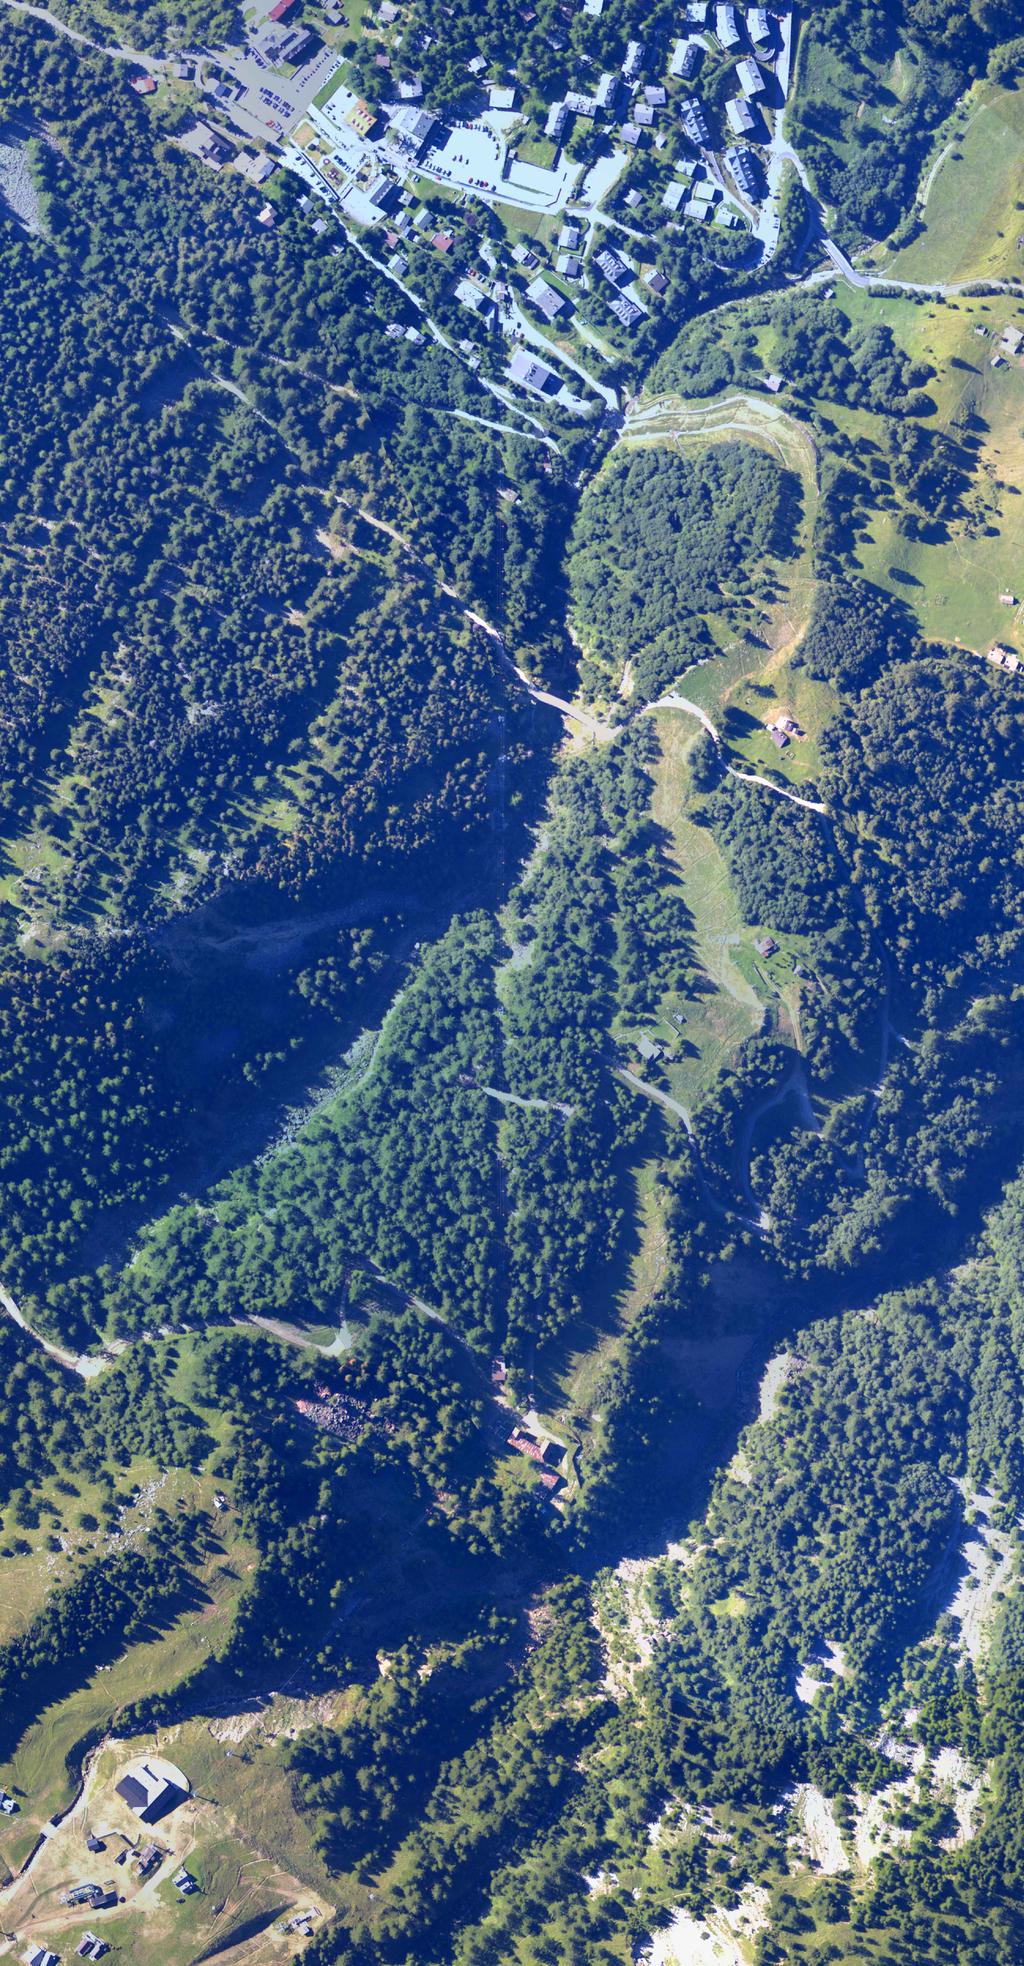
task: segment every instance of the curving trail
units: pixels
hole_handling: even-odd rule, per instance
[[[32,0],[4,0],[4,4],[13,12],[23,14],[41,22],[78,45],[114,60],[127,61],[154,74],[162,73],[171,66],[172,57],[156,57],[145,54],[122,43],[104,44],[95,41],[81,31],[72,28],[44,6],[32,4]]]

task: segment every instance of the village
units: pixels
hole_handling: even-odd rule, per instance
[[[203,1833],[212,1804],[196,1794],[186,1773],[164,1757],[150,1752],[127,1760],[109,1747],[89,1766],[79,1798],[66,1814],[53,1819],[21,1871],[4,1889],[0,1955],[23,1961],[23,1966],[61,1966],[75,1958],[133,1957],[142,1916],[148,1938],[165,1933],[170,1957],[172,1934],[186,1904],[193,1905],[192,1932],[196,1916],[217,1919],[226,1906],[210,1901]],[[294,1941],[310,1937],[324,1916],[320,1905],[301,1902],[278,1911],[267,1936],[285,1942],[281,1956],[294,1956]]]
[[[423,317],[423,326],[395,321],[388,331],[410,343],[441,339],[494,386],[557,404],[579,418],[619,409],[619,368],[630,359],[631,341],[672,295],[674,245],[695,228],[713,227],[734,241],[727,264],[765,264],[778,248],[784,188],[796,165],[781,132],[794,61],[795,24],[792,12],[693,0],[681,8],[676,32],[655,43],[627,42],[616,70],[582,62],[562,94],[547,104],[525,95],[514,67],[495,75],[480,55],[467,62],[465,103],[457,118],[434,112],[401,44],[401,6],[387,0],[361,18],[361,32],[380,85],[371,96],[330,40],[343,18],[338,1],[256,0],[245,47],[191,52],[173,62],[173,86],[203,98],[197,122],[178,137],[181,147],[210,169],[236,168],[267,196],[254,221],[272,228],[286,206],[288,176],[303,180],[299,206],[315,235],[341,226]],[[423,274],[424,251],[441,261],[442,279]],[[159,86],[148,73],[131,83],[144,96]],[[604,0],[584,0],[583,14],[598,20]],[[471,216],[478,205],[492,214],[485,224]]]

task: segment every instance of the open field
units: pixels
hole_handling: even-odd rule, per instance
[[[929,282],[1024,278],[1024,253],[1019,242],[1024,231],[1024,94],[981,82],[974,89],[942,133],[943,141],[923,180],[921,211],[926,229],[897,255],[879,261],[879,270],[900,279]]]
[[[677,711],[663,711],[656,718],[662,754],[657,765],[652,809],[654,821],[668,835],[667,855],[679,879],[692,920],[693,955],[712,987],[707,995],[682,1003],[683,1020],[679,1058],[668,1066],[667,1075],[672,1095],[691,1108],[698,1103],[743,1039],[761,1027],[763,1003],[737,962],[737,953],[749,935],[743,923],[725,863],[710,831],[696,825],[686,812],[688,781],[686,758],[700,730],[695,719]]]
[[[12,1870],[22,1863],[46,1820],[69,1805],[76,1783],[67,1763],[82,1742],[101,1733],[120,1708],[151,1693],[172,1687],[191,1672],[223,1637],[229,1625],[252,1558],[246,1546],[233,1539],[209,1558],[199,1578],[195,1602],[181,1611],[168,1630],[138,1639],[112,1663],[98,1665],[81,1686],[50,1706],[25,1731],[10,1760],[0,1766],[0,1780],[20,1802],[19,1814],[1,1819],[0,1856]]]

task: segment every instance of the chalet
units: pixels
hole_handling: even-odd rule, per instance
[[[575,282],[580,280],[582,269],[582,262],[578,255],[570,252],[565,252],[557,255],[556,260],[556,270],[561,276],[570,281]]]
[[[660,295],[668,289],[668,280],[657,268],[651,268],[643,275],[644,283],[653,293]]]
[[[634,210],[639,208],[642,203],[642,195],[637,187],[632,187],[626,192],[624,201],[627,208]]]
[[[130,85],[135,92],[142,96],[149,96],[157,90],[157,83],[155,78],[148,74],[132,78]]]
[[[297,4],[297,0],[275,0],[275,3],[268,12],[268,20],[276,24],[287,18]]]
[[[766,389],[774,394],[779,393],[784,386],[785,382],[785,378],[781,373],[771,372],[765,375],[764,381]]]
[[[641,1060],[646,1063],[657,1060],[661,1055],[661,1047],[645,1033],[638,1038],[637,1049]]]
[[[105,1844],[101,1839],[90,1833],[86,1839],[86,1847],[92,1853],[101,1853],[105,1851]]]
[[[731,130],[735,136],[750,136],[757,128],[757,119],[748,102],[742,96],[728,100],[725,106],[725,114]]]
[[[693,25],[702,27],[706,25],[709,11],[708,0],[689,0],[684,9],[684,18]]]
[[[510,112],[515,108],[517,96],[516,88],[511,85],[492,85],[488,91],[488,104],[491,112]]]
[[[641,102],[634,104],[632,123],[642,129],[652,128],[655,120],[655,110],[648,104]]]
[[[1019,355],[1024,347],[1024,333],[1011,324],[1007,324],[1004,328],[1000,340],[1000,344],[1005,352],[1014,355]]]
[[[612,70],[601,75],[595,94],[595,99],[600,109],[613,113],[617,105],[621,88],[621,77]]]
[[[678,181],[669,184],[663,193],[661,201],[662,207],[669,211],[678,211],[689,197],[690,187],[686,181]]]
[[[733,147],[725,152],[724,161],[740,190],[755,201],[759,195],[759,184],[756,163],[752,153],[748,150]]]
[[[510,379],[541,395],[550,393],[553,384],[557,387],[559,379],[555,371],[523,349],[517,349],[513,356],[507,372]]]
[[[684,133],[698,148],[711,147],[711,132],[703,107],[695,98],[685,98],[680,104],[680,115]]]
[[[623,142],[631,147],[637,147],[641,142],[643,133],[641,128],[637,123],[629,122],[622,125],[620,134]]]
[[[526,297],[550,324],[569,305],[566,297],[539,274],[526,289]]]
[[[611,248],[606,248],[595,255],[595,264],[606,280],[612,285],[617,287],[628,283],[632,277],[632,270],[625,260]]]
[[[187,81],[193,80],[195,75],[195,65],[187,60],[181,59],[172,63],[172,72],[176,79]]]
[[[468,277],[459,278],[454,289],[454,297],[471,312],[478,315],[489,315],[492,311],[492,306],[483,290],[476,281]]]
[[[748,37],[755,48],[763,50],[770,47],[772,42],[772,29],[767,9],[755,7],[747,10],[745,17],[745,23]]]
[[[774,746],[781,751],[788,747],[790,739],[786,732],[777,726],[769,727],[769,736]]]
[[[746,57],[737,64],[736,73],[744,97],[751,98],[763,93],[765,88],[765,78],[757,62],[751,57]]]
[[[143,1847],[138,1853],[138,1873],[140,1878],[146,1876],[155,1868],[159,1867],[164,1854],[156,1844],[150,1843]]]
[[[42,1945],[32,1945],[24,1956],[28,1966],[60,1966],[58,1955]]]
[[[547,139],[560,144],[569,120],[570,112],[566,101],[552,103],[548,111],[544,132]]]
[[[598,113],[600,106],[595,97],[589,96],[579,91],[571,90],[566,92],[565,101],[565,106],[571,113],[592,121]]]
[[[566,220],[561,227],[558,237],[557,244],[559,249],[565,251],[576,251],[580,244],[582,235],[580,226],[571,220]]]
[[[765,959],[777,952],[779,946],[772,936],[767,935],[755,941],[755,948],[758,955]]]
[[[644,44],[638,41],[630,41],[621,68],[622,77],[627,84],[632,83],[638,76],[642,68],[644,57]]]
[[[400,79],[398,86],[398,93],[401,103],[414,104],[422,101],[423,93],[423,85],[420,76],[411,76]]]
[[[999,601],[1001,605],[1013,607],[1017,605],[1016,596],[1012,593],[1007,592],[999,594]]]
[[[610,310],[625,328],[633,328],[644,316],[644,310],[624,294],[616,294],[612,300],[607,303]]]
[[[653,84],[644,86],[643,93],[645,103],[650,107],[655,108],[664,107],[667,103],[667,92],[663,84]]]
[[[696,41],[680,38],[676,42],[669,70],[670,76],[677,79],[692,80],[700,64],[701,54],[700,46]]]
[[[730,52],[740,45],[742,39],[736,7],[730,4],[721,4],[716,6],[715,15],[715,33],[723,49]]]

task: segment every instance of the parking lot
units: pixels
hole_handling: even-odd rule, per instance
[[[296,124],[337,65],[337,57],[333,50],[322,44],[312,59],[289,78],[269,67],[255,50],[228,50],[218,54],[218,64],[223,71],[244,86],[245,94],[231,103],[222,105],[223,111],[244,134],[262,141],[281,141]]]

